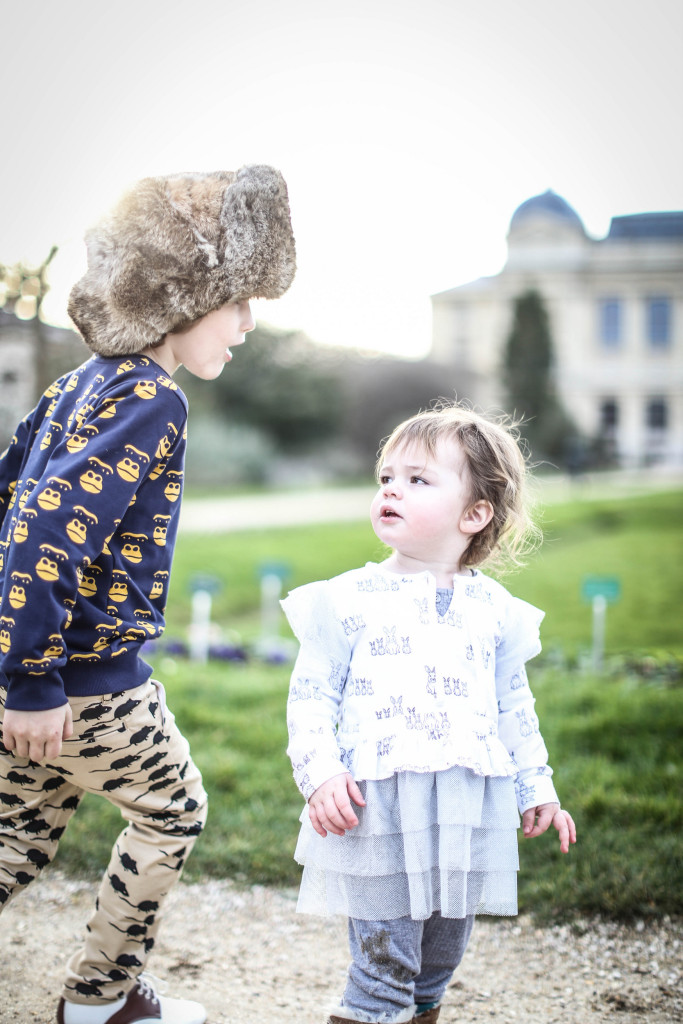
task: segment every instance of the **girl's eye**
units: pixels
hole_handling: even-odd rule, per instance
[[[390,477],[387,475],[380,475],[379,479],[379,483],[383,485],[388,483],[390,481]]]
[[[423,478],[418,476],[415,476],[411,477],[411,483],[420,483],[425,484],[428,482]]]

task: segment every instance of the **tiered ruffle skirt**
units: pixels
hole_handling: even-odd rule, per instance
[[[360,824],[343,836],[319,836],[310,823],[307,806],[301,817],[302,825],[294,858],[304,866],[297,910],[325,916],[338,914],[366,920],[387,920],[407,916],[419,921],[439,912],[443,917],[461,918],[471,914],[513,915],[517,913],[518,830],[519,820],[512,777],[480,777],[468,769],[457,767],[434,773],[404,772],[386,779],[359,783],[367,805],[356,809]]]

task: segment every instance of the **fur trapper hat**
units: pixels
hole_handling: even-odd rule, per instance
[[[89,347],[102,356],[130,355],[159,342],[167,332],[180,328],[231,301],[279,297],[289,288],[295,273],[295,250],[286,185],[279,171],[266,165],[246,166],[236,172],[195,173],[143,179],[131,188],[111,213],[86,234],[88,271],[71,290],[67,310]]]

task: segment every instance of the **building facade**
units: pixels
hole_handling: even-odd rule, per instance
[[[22,320],[11,311],[0,307],[0,452],[9,443],[17,425],[35,404],[42,390],[52,379],[69,368],[77,365],[90,354],[76,331],[43,324],[41,337],[37,334],[35,320]]]
[[[474,390],[467,396],[483,409],[504,407],[501,372],[506,341],[512,325],[515,298],[532,289],[542,296],[550,321],[555,357],[556,388],[561,401],[587,439],[598,440],[622,466],[639,466],[656,462],[683,465],[683,211],[613,217],[608,235],[600,240],[589,237],[579,216],[562,197],[550,191],[525,201],[513,214],[507,239],[509,256],[501,272],[432,296],[433,327],[432,357],[472,376]]]

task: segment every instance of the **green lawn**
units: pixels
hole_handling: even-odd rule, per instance
[[[683,687],[680,668],[683,659],[681,545],[683,525],[681,492],[612,501],[594,501],[550,506],[546,514],[547,543],[526,570],[506,580],[510,590],[546,609],[543,656],[530,664],[530,676],[560,795],[577,820],[580,841],[567,857],[560,856],[555,839],[521,840],[520,906],[546,919],[584,911],[622,918],[683,912],[682,787]],[[269,884],[296,884],[299,870],[292,859],[302,801],[294,785],[286,755],[285,705],[290,669],[250,658],[245,664],[213,661],[200,667],[160,650],[151,658],[169,693],[169,701],[201,767],[210,796],[209,823],[189,862],[186,877],[224,876]],[[259,565],[268,562],[287,563],[291,587],[383,556],[369,526],[348,524],[180,539],[169,607],[169,638],[185,638],[192,576],[202,572],[217,577],[222,587],[214,602],[214,620],[239,632],[232,638],[247,645],[259,632]],[[89,873],[102,870],[121,818],[106,803],[87,797],[65,835],[57,862],[64,870]],[[581,600],[581,582],[586,574],[618,576],[622,598],[608,609],[606,672],[598,677],[579,669],[581,652],[590,648],[591,608]]]

